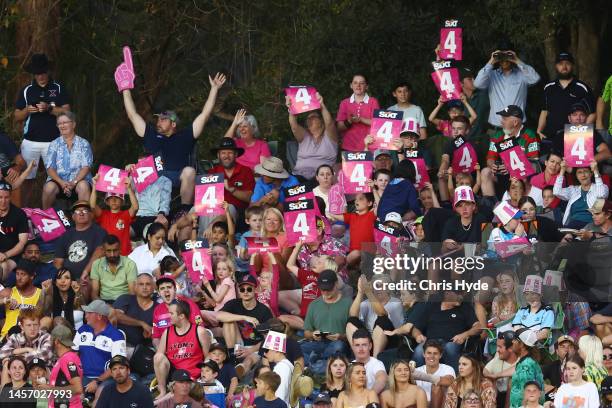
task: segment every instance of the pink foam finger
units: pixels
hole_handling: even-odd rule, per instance
[[[127,67],[130,71],[133,71],[133,65],[131,49],[127,46],[124,46],[123,49],[124,61]]]

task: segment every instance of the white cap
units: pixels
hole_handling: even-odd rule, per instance
[[[523,290],[523,292],[533,292],[542,295],[543,287],[543,278],[538,275],[528,275],[526,278]]]
[[[463,201],[476,202],[472,188],[468,186],[460,186],[455,189],[454,194],[453,207],[455,207],[456,206],[458,202]]]
[[[397,223],[401,225],[402,223],[402,218],[400,214],[396,212],[391,212],[387,214],[386,215],[384,221],[385,222],[393,222]]]
[[[267,335],[263,345],[263,349],[266,349],[283,353],[287,352],[286,351],[286,334],[273,331],[269,331]]]
[[[522,214],[520,210],[514,207],[506,201],[502,201],[495,207],[493,211],[503,225],[505,225],[511,220],[518,217],[519,219]]]

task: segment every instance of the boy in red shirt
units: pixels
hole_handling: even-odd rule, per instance
[[[352,267],[359,266],[361,259],[361,255],[362,243],[374,243],[374,223],[376,219],[376,214],[372,211],[375,201],[373,193],[360,193],[356,195],[355,202],[355,213],[345,213],[341,216],[330,214],[330,218],[337,221],[342,221],[349,225],[350,234],[349,249],[349,253],[347,257],[347,266]]]
[[[93,210],[96,222],[105,230],[110,234],[117,236],[121,244],[121,255],[126,256],[130,254],[132,250],[130,236],[130,227],[138,210],[138,201],[127,176],[124,181],[130,199],[131,207],[127,210],[120,210],[124,202],[124,195],[115,193],[106,193],[105,202],[109,208],[108,210],[100,208],[97,204],[97,191],[93,188],[90,197],[90,205]],[[93,179],[94,185],[98,178],[97,174]]]

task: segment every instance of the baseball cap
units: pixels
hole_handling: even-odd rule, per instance
[[[586,115],[590,114],[590,110],[584,103],[580,102],[575,102],[577,103],[572,104],[569,111],[568,110],[568,114],[571,114],[577,111],[580,111],[586,114]]]
[[[520,328],[515,333],[520,341],[528,347],[532,347],[536,344],[537,340],[537,336],[536,332],[528,328]]]
[[[612,393],[612,376],[608,376],[602,381],[601,386],[601,392],[603,395],[607,395]]]
[[[394,222],[400,224],[402,224],[402,218],[400,214],[396,212],[391,212],[387,214],[386,214],[384,222]]]
[[[188,371],[181,369],[179,369],[174,371],[171,377],[171,381],[188,382],[192,382],[192,380]]]
[[[454,108],[463,109],[463,103],[460,101],[462,100],[454,99],[446,102],[446,106],[448,110],[449,109]]]
[[[460,78],[461,79],[467,78],[471,77],[471,78],[475,77],[474,73],[472,69],[468,67],[464,67],[459,70]]]
[[[119,364],[124,366],[130,368],[130,364],[128,359],[124,356],[120,355],[114,355],[116,356],[112,357],[109,363],[109,368],[112,368],[114,365]]]
[[[84,312],[95,313],[108,317],[110,314],[110,308],[107,303],[100,299],[97,299],[92,301],[89,305],[82,306],[82,309]]]
[[[386,155],[390,157],[391,157],[391,154],[389,150],[379,149],[378,149],[373,153],[375,154],[373,156],[375,161],[379,156]]]
[[[420,137],[421,136],[417,133],[412,131],[404,131],[400,133],[400,137],[402,138],[407,137],[411,138],[415,138],[419,139]]]
[[[523,111],[519,106],[515,105],[508,105],[508,106],[503,109],[503,110],[496,112],[496,114],[505,117],[516,117],[520,119],[524,118],[523,117]]]
[[[27,369],[29,372],[32,368],[36,367],[39,367],[45,369],[47,368],[46,362],[43,360],[39,358],[33,358],[29,364],[28,364]]]
[[[56,339],[66,347],[71,347],[74,345],[73,340],[74,336],[70,328],[63,325],[57,325],[51,332],[51,336]]]
[[[218,364],[214,361],[209,359],[203,362],[198,363],[197,366],[199,368],[207,367],[211,369],[214,372],[218,373],[220,369],[219,368]]]
[[[156,281],[156,286],[159,287],[162,283],[166,283],[167,282],[172,283],[175,287],[176,285],[176,283],[174,277],[170,274],[163,274],[165,275],[161,275]]]
[[[555,62],[556,63],[558,63],[562,61],[567,61],[573,63],[574,63],[574,59],[572,54],[568,52],[560,52],[557,56]]]
[[[124,195],[125,194],[120,194],[116,192],[107,192],[105,197],[105,201],[106,200],[112,197],[116,197],[122,199],[120,200],[125,200]]]
[[[463,201],[472,202],[476,202],[472,188],[469,186],[460,186],[455,189],[454,196],[453,207],[457,206],[458,203]]]
[[[218,350],[224,352],[226,355],[227,357],[228,353],[227,349],[223,344],[219,343],[214,343],[216,344],[212,344],[209,349],[209,353],[213,351]]]
[[[574,338],[568,335],[562,335],[557,339],[556,344],[559,345],[566,341],[568,341],[575,345],[576,344]]]
[[[592,213],[593,214],[598,214],[604,212],[612,212],[612,202],[609,201],[602,198],[598,198],[593,205],[588,211]]]
[[[170,110],[166,110],[164,111],[153,115],[163,119],[169,119],[174,122],[177,123],[179,122],[177,114],[174,111]]]
[[[313,402],[314,405],[321,404],[331,404],[331,399],[327,393],[318,393]]]
[[[328,269],[321,272],[317,280],[318,285],[320,290],[328,291],[333,289],[338,279],[336,272]]]
[[[73,211],[78,208],[81,207],[86,207],[89,209],[91,209],[90,203],[88,201],[84,200],[77,200],[71,207],[71,208]]]
[[[238,286],[246,285],[250,285],[257,288],[258,284],[256,278],[254,277],[250,274],[247,274],[241,277],[238,282]]]

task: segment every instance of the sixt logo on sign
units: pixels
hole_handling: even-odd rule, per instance
[[[218,175],[210,175],[208,176],[204,176],[200,178],[200,184],[206,184],[215,183],[219,182],[220,176]]]
[[[500,149],[502,150],[506,150],[510,148],[514,147],[514,143],[512,139],[505,141],[500,143]]]
[[[453,67],[451,61],[444,61],[442,62],[433,62],[432,64],[434,69],[437,70],[449,68]]]
[[[347,159],[353,161],[359,161],[366,160],[366,154],[365,152],[362,152],[358,153],[347,153]]]
[[[303,210],[308,209],[308,201],[298,201],[296,202],[292,202],[288,203],[288,209],[292,211],[297,210]]]
[[[184,245],[186,250],[200,249],[203,248],[203,242],[199,240],[197,241],[186,241]]]
[[[453,19],[455,20],[445,20],[444,27],[447,28],[458,27],[459,23],[459,20]]]
[[[163,171],[163,164],[161,156],[159,156],[155,157],[155,160],[154,160],[157,171]]]
[[[570,126],[570,131],[573,132],[587,132],[589,128],[589,126]]]
[[[389,111],[385,111],[379,110],[381,111],[378,111],[376,116],[379,118],[393,119],[397,119],[398,117],[399,112]]]
[[[461,147],[465,142],[463,138],[461,137],[457,137],[454,141],[455,147]]]
[[[380,223],[377,224],[377,229],[378,229],[383,232],[385,232],[391,235],[394,235],[395,233],[395,228],[394,228],[390,226],[385,226],[384,224]]]
[[[287,195],[292,196],[303,194],[306,192],[306,186],[304,185],[300,185],[295,187],[289,188],[287,190]]]

